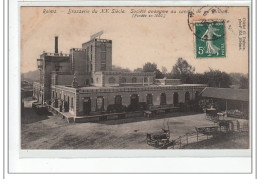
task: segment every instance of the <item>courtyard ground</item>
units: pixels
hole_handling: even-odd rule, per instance
[[[195,127],[204,126],[211,126],[215,123],[205,119],[205,114],[175,112],[177,113],[164,114],[159,117],[150,119],[143,117],[123,119],[104,121],[96,123],[78,123],[68,124],[67,121],[57,116],[51,115],[39,115],[34,112],[31,107],[32,101],[25,101],[24,108],[24,116],[22,117],[21,134],[21,148],[24,149],[150,149],[154,148],[146,144],[146,134],[148,133],[161,132],[161,128],[167,128],[167,121],[171,134],[171,140],[175,139],[182,135],[185,135],[186,133],[195,132]],[[247,148],[248,136],[234,141],[237,145],[221,145],[225,148]],[[213,148],[218,148],[218,140],[213,143],[205,144],[201,146],[191,146],[188,148]]]

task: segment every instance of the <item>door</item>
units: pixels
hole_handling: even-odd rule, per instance
[[[136,94],[132,94],[130,100],[131,109],[133,110],[137,110],[139,105],[138,106],[139,102],[139,96]]]
[[[91,99],[89,97],[85,97],[87,98],[84,98],[83,103],[83,111],[85,114],[89,114],[91,111]]]
[[[166,94],[165,93],[161,93],[161,97],[160,102],[161,105],[166,105]]]
[[[178,106],[179,101],[178,98],[178,93],[176,91],[173,96],[173,101],[174,107]]]

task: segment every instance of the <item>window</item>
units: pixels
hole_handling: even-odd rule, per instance
[[[190,94],[191,93],[187,92],[185,94],[185,103],[189,102],[190,100]]]
[[[135,77],[132,78],[132,83],[136,83],[137,82],[137,78]]]
[[[148,81],[147,77],[144,77],[144,83],[147,83]]]
[[[177,92],[174,92],[173,97],[173,103],[175,107],[178,106],[179,101],[178,97],[179,99],[178,94]]]
[[[100,45],[101,51],[106,51],[106,48],[105,44],[102,44]]]
[[[166,104],[166,94],[165,93],[161,93],[161,103],[159,104],[164,105]]]
[[[147,100],[146,98],[147,101],[147,105],[153,105],[153,98],[152,94],[147,94],[147,98],[146,96]]]
[[[99,80],[97,76],[96,81],[97,84]]]
[[[122,99],[121,95],[117,95],[116,97],[115,95],[115,104],[117,105],[121,105],[122,103]]]
[[[101,61],[106,61],[106,52],[101,52]]]
[[[126,83],[126,78],[122,77],[121,79],[121,83]]]
[[[109,80],[109,84],[115,84],[115,78],[114,77],[110,77]]]
[[[101,63],[101,71],[105,71],[106,69],[106,63]]]
[[[88,85],[89,85],[89,79],[86,79],[85,84]]]
[[[73,98],[72,96],[71,101],[71,109],[75,108],[74,107],[73,102],[74,104]]]

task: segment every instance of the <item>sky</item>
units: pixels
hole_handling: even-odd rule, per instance
[[[248,28],[248,9],[244,7],[237,7],[221,8],[219,12],[226,10],[229,13],[210,13],[204,17],[203,12],[210,8],[172,7],[109,7],[110,13],[106,13],[100,13],[103,7],[21,7],[20,28],[21,72],[23,73],[37,69],[37,59],[43,51],[54,53],[54,37],[59,35],[59,52],[68,53],[70,48],[81,48],[81,44],[90,40],[91,35],[102,30],[104,33],[101,38],[113,40],[112,59],[113,65],[120,66],[124,68],[134,69],[142,66],[147,62],[156,63],[159,69],[164,65],[170,72],[172,67],[180,57],[186,60],[200,73],[209,70],[209,68],[216,69],[230,73],[233,72],[248,73]],[[195,43],[193,30],[193,26],[189,27],[187,10],[193,10],[194,16],[189,19],[190,22],[208,20],[225,20],[225,35],[226,57],[222,58],[212,58],[198,59],[195,55]],[[141,17],[133,18],[132,9],[137,10],[146,9],[146,15],[152,14],[153,17]],[[245,50],[239,50],[239,31],[244,28],[245,33]],[[149,10],[168,10],[164,17],[155,17],[153,13],[148,13]],[[68,14],[69,10],[83,10],[90,11],[90,13],[73,13]],[[239,19],[245,18],[245,22],[244,27],[239,27]],[[111,13],[113,9],[119,10],[123,9],[126,13]],[[57,13],[43,13],[51,10]],[[98,13],[91,13],[95,9]],[[174,10],[177,13],[169,13]]]

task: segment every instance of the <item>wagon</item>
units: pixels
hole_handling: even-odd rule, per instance
[[[168,130],[162,129],[162,131],[163,132],[154,134],[148,133],[147,134],[147,138],[146,140],[148,145],[150,145],[158,148],[166,145],[169,143],[170,135],[170,131]]]
[[[211,120],[215,122],[219,121],[218,120],[217,110],[213,108],[209,108],[211,109],[206,109],[206,119]]]

